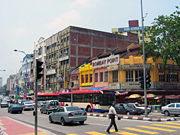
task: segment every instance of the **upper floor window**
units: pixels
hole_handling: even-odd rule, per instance
[[[112,74],[113,82],[118,82],[118,71],[113,71]]]
[[[167,74],[167,82],[178,82],[179,80],[178,72],[171,72]]]
[[[135,80],[137,83],[142,75],[143,77],[143,70],[138,70],[136,71],[135,72]]]
[[[103,72],[100,72],[100,82],[103,82]]]
[[[126,82],[133,82],[133,71],[126,71]]]
[[[98,73],[95,73],[95,82],[98,82]]]
[[[108,72],[105,72],[104,75],[104,82],[108,82]]]
[[[165,72],[159,72],[159,81],[161,82],[165,82]]]

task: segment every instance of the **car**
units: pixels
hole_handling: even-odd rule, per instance
[[[26,101],[22,103],[23,107],[23,110],[34,110],[34,102],[28,101]]]
[[[45,105],[45,101],[38,101],[37,107],[40,108],[44,103]]]
[[[9,105],[9,103],[5,100],[4,100],[0,103],[1,107],[1,108],[6,107],[10,106]]]
[[[173,115],[177,116],[180,115],[180,103],[171,103],[165,106],[162,106],[161,109],[161,113],[166,115],[167,116]]]
[[[40,111],[42,113],[50,114],[53,110],[58,108],[59,107],[59,103],[58,100],[47,100],[49,101],[45,101],[41,106]]]
[[[22,113],[23,110],[23,106],[19,104],[11,104],[8,108],[8,113]]]
[[[134,108],[140,109],[144,110],[145,113],[145,107],[142,105],[138,103],[128,103],[128,105]],[[151,108],[149,107],[147,107],[147,113],[149,114],[151,112]]]
[[[144,113],[144,110],[136,108],[134,108],[128,105],[129,104],[122,103],[118,103],[116,104],[115,105],[115,109],[117,113],[117,114],[121,114],[134,115],[140,115]]]
[[[79,107],[75,106],[62,106],[57,109],[53,109],[55,110],[53,112],[49,114],[49,120],[52,124],[52,122],[57,122],[61,123],[62,127],[63,126],[67,123],[71,123],[78,122],[81,124],[85,124],[84,123],[87,119],[87,112],[83,110],[82,111]]]

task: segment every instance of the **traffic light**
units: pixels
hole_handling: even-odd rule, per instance
[[[38,60],[36,60],[36,75],[37,81],[39,78],[40,80],[43,75],[42,72],[43,70],[42,64],[44,63]]]
[[[139,80],[140,86],[143,90],[144,88],[144,79],[143,75],[139,77]]]
[[[151,83],[149,82],[151,82],[150,78],[150,74],[146,74],[146,88],[150,88],[151,87]]]

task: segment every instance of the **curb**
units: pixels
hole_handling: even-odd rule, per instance
[[[129,115],[125,116],[120,115],[118,116],[122,119],[126,119],[139,120],[147,121],[156,122],[171,121],[176,121],[176,118],[155,118],[143,117],[131,116],[127,116]],[[106,114],[99,114],[87,113],[88,116],[103,117],[108,117],[108,115]]]

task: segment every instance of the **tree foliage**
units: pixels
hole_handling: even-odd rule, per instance
[[[179,7],[176,7],[176,11],[171,14],[169,16],[165,15],[167,16],[162,15],[157,17],[159,18],[155,18],[153,24],[152,28],[149,29],[148,34],[149,35],[151,35],[151,41],[146,43],[145,42],[145,47],[146,57],[153,57],[154,59],[161,58],[162,58],[163,62],[164,67],[165,66],[168,59],[171,60],[175,61],[179,66],[180,64],[180,11],[178,11]]]

